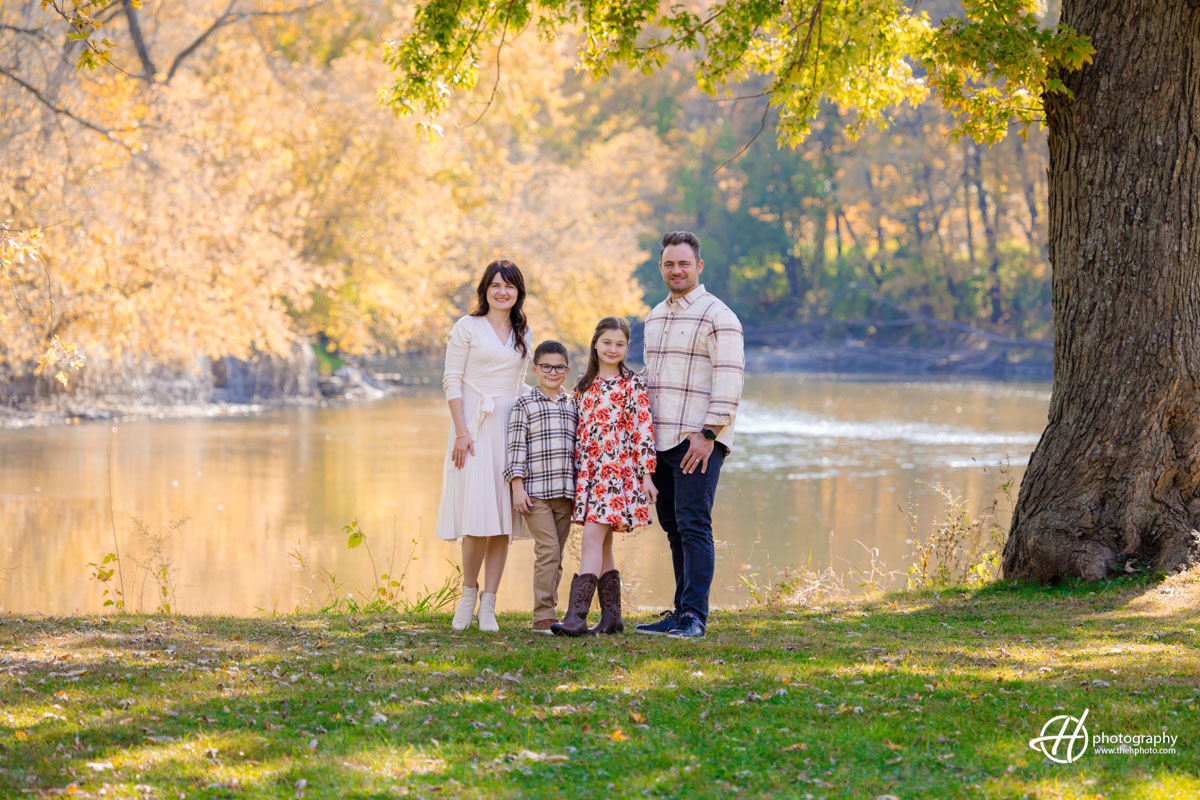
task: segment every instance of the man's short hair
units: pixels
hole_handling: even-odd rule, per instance
[[[569,357],[566,347],[560,342],[553,340],[547,340],[538,344],[534,352],[533,359],[534,363],[538,363],[543,356],[551,354],[561,355],[569,364]]]
[[[698,238],[694,233],[687,231],[675,231],[664,234],[661,241],[660,258],[663,251],[668,247],[673,245],[684,244],[689,245],[693,251],[696,259],[700,259],[701,244]]]

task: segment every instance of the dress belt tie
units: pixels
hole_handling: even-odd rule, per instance
[[[472,380],[464,379],[463,384],[482,398],[474,418],[468,422],[468,431],[473,440],[477,435],[479,428],[485,419],[495,411],[495,398],[501,396],[501,393],[489,394],[480,389]]]

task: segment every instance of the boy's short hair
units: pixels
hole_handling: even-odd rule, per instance
[[[561,355],[569,364],[569,357],[566,347],[560,342],[553,340],[547,340],[538,344],[534,352],[533,361],[536,365],[544,355],[554,354]]]
[[[675,231],[664,234],[661,241],[660,258],[661,261],[661,253],[668,247],[673,245],[684,244],[688,245],[692,249],[696,259],[700,259],[700,252],[701,248],[699,239],[694,233],[687,231]]]

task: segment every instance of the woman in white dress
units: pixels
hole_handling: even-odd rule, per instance
[[[461,541],[463,592],[451,626],[461,631],[471,625],[478,599],[478,627],[484,631],[498,631],[494,614],[497,592],[505,564],[511,536],[525,536],[520,516],[513,514],[509,484],[503,479],[508,414],[517,397],[527,389],[524,380],[530,358],[532,337],[522,309],[526,293],[522,274],[513,262],[501,260],[489,263],[478,286],[475,309],[455,323],[448,337],[443,383],[453,423],[447,448],[436,535],[440,539]],[[485,574],[483,592],[479,591],[478,577],[482,566]]]

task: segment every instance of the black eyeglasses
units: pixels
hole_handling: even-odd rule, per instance
[[[561,375],[566,374],[569,368],[567,365],[560,365],[539,364],[535,365],[544,373],[549,374]]]

